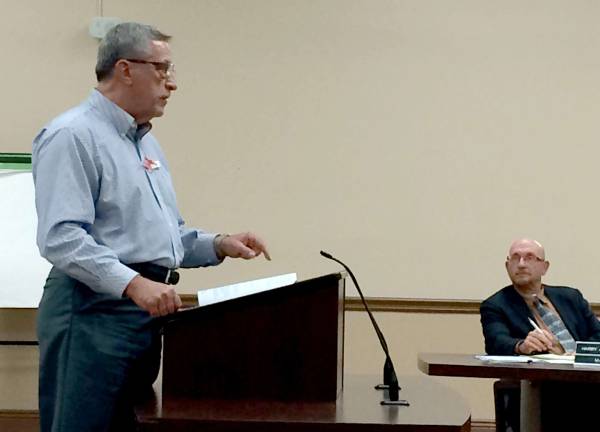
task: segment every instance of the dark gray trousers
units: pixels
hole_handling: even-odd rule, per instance
[[[148,392],[158,373],[160,362],[161,341],[159,331],[154,320],[129,299],[116,299],[97,293],[53,267],[47,279],[37,316],[37,330],[40,352],[39,381],[39,400],[41,432],[87,432],[126,431],[135,430],[135,419],[132,408],[136,400]]]

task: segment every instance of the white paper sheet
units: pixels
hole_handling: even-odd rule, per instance
[[[217,303],[258,293],[278,288],[292,284],[297,281],[297,277],[296,273],[292,273],[244,282],[208,289],[198,291],[198,302],[199,306],[206,306]]]
[[[475,357],[480,360],[489,362],[506,363],[523,363],[540,362],[543,360],[536,359],[529,356],[521,356],[523,355],[515,356],[510,356],[488,355],[476,355]]]
[[[539,354],[531,356],[536,359],[540,360],[546,363],[561,364],[574,364],[575,355],[568,355],[562,354],[564,355],[553,354],[547,353],[549,354]]]
[[[502,363],[530,363],[534,362],[560,364],[574,364],[574,355],[541,354],[536,355],[528,356],[524,355],[514,356],[505,356],[483,355],[476,355],[475,357],[483,361]]]

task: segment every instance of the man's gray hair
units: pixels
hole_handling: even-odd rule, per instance
[[[119,59],[133,58],[134,59],[142,59],[150,55],[150,47],[152,41],[168,41],[171,36],[164,34],[152,26],[133,22],[119,23],[109,31],[102,40],[98,49],[97,63],[95,71],[97,79],[99,82],[112,76],[114,66]]]

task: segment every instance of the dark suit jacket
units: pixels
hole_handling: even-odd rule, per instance
[[[514,355],[514,348],[518,341],[526,338],[527,334],[533,329],[527,318],[534,318],[531,311],[521,296],[512,285],[502,289],[484,301],[480,307],[481,321],[485,342],[486,353],[492,355]],[[550,300],[573,337],[577,341],[600,341],[600,323],[579,290],[567,287],[551,286],[544,285],[544,293]]]

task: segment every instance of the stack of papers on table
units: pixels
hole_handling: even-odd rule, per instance
[[[530,363],[536,361],[540,361],[542,360],[533,359],[532,357],[523,355],[514,356],[486,355],[476,355],[475,357],[480,360],[488,362],[505,363]]]
[[[477,359],[488,362],[505,363],[528,363],[537,362],[559,364],[574,364],[574,355],[541,354],[526,356],[525,355],[511,356],[480,355],[475,356]]]
[[[530,356],[534,358],[538,359],[546,363],[563,364],[574,364],[575,355],[568,355],[564,354],[560,355],[556,354],[537,354],[537,355]]]

